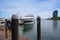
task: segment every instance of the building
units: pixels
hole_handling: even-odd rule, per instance
[[[53,13],[53,17],[55,18],[58,17],[58,10],[55,10]]]

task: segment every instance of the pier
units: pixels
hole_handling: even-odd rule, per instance
[[[10,34],[8,29],[7,33],[7,37],[9,38],[6,39],[5,36],[5,28],[4,31],[0,30],[0,40],[5,40],[11,40],[11,32]],[[22,37],[18,36],[18,40],[32,40],[26,37]]]

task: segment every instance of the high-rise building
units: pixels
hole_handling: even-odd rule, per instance
[[[58,17],[58,10],[55,10],[53,13],[53,17]]]

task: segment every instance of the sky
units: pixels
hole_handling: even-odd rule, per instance
[[[10,17],[14,14],[16,14],[20,17],[21,15],[23,17],[27,15],[28,14],[33,14],[35,18],[36,17],[39,16],[43,19],[49,18],[52,17],[52,14],[54,10],[58,10],[58,16],[60,16],[60,11],[59,13],[60,9],[60,0],[0,0],[0,18],[12,18]]]

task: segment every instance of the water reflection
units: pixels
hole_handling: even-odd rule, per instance
[[[58,28],[58,21],[57,20],[53,20],[53,28],[56,29]]]
[[[31,32],[33,29],[33,25],[24,25],[23,30],[23,35],[27,35],[26,34]]]
[[[22,37],[26,36],[27,37],[33,39],[35,39],[31,36],[33,36],[34,28],[33,29],[34,25],[35,24],[26,24],[24,25],[20,25],[19,28],[19,35]]]
[[[58,23],[59,33],[60,31],[60,21],[59,19]]]
[[[42,35],[42,40],[60,40],[60,21],[56,20],[44,20],[46,21],[42,20],[42,33],[41,37]]]
[[[34,25],[24,25],[23,30],[23,32],[27,32],[32,30],[33,26]]]
[[[23,25],[22,25],[20,26],[19,27],[19,35],[22,36],[23,36],[23,30],[22,32],[23,28]]]
[[[59,32],[58,20],[53,20],[53,28],[54,32]]]

